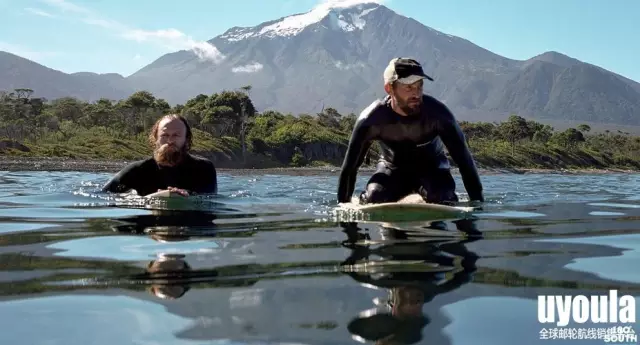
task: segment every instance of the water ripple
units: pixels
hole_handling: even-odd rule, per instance
[[[611,288],[622,294],[640,295],[640,281],[633,265],[640,249],[640,175],[627,174],[586,175],[538,174],[499,174],[482,176],[487,203],[473,216],[456,219],[342,220],[331,217],[336,203],[337,175],[308,176],[219,174],[220,195],[188,203],[154,202],[133,195],[113,196],[98,191],[110,175],[67,172],[0,172],[0,315],[7,331],[0,333],[0,344],[62,343],[67,344],[181,344],[212,343],[221,344],[292,343],[311,344],[394,343],[451,344],[482,343],[503,344],[538,343],[537,295],[604,294]],[[462,181],[455,176],[461,201],[468,199]],[[368,176],[360,174],[355,191],[363,189]],[[569,327],[601,327],[587,323]]]

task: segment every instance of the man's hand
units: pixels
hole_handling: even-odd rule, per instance
[[[483,208],[484,202],[479,200],[471,200],[467,203],[469,207],[473,207],[476,211],[481,211],[485,210]]]
[[[187,197],[189,196],[189,192],[187,190],[174,187],[171,187],[171,186],[166,189],[171,193],[175,193],[185,197]],[[163,191],[159,189],[158,192]]]

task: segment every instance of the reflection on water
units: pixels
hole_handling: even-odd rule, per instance
[[[640,295],[640,278],[634,266],[640,245],[640,208],[633,194],[640,192],[640,180],[625,175],[592,177],[498,175],[486,177],[488,203],[481,213],[462,219],[340,222],[332,219],[335,176],[221,176],[221,197],[188,205],[147,204],[142,200],[108,198],[95,192],[103,175],[71,174],[66,180],[57,174],[3,173],[0,186],[0,316],[7,331],[0,333],[0,344],[203,344],[293,343],[304,344],[509,344],[554,342],[539,339],[540,328],[551,327],[537,322],[537,295],[606,295],[609,289],[636,296]],[[588,324],[568,327],[603,327]],[[618,182],[626,188],[612,188]]]
[[[184,278],[189,278],[189,273],[191,269],[187,262],[182,259],[185,255],[175,254],[160,255],[158,259],[150,262],[147,268],[147,278],[150,283],[148,289],[150,293],[159,298],[166,299],[176,299],[181,297],[189,290],[188,281],[184,282]]]
[[[468,236],[466,240],[457,240],[447,230],[447,224],[443,222],[435,222],[413,228],[414,236],[407,232],[397,228],[381,226],[381,237],[384,241],[388,240],[393,244],[383,244],[377,248],[366,246],[359,246],[353,242],[347,242],[353,251],[343,264],[352,265],[363,261],[362,265],[365,269],[359,272],[346,273],[356,281],[366,286],[387,289],[388,297],[374,300],[376,307],[362,312],[346,326],[356,339],[373,341],[377,344],[413,344],[422,340],[422,330],[430,321],[429,317],[423,313],[423,305],[432,301],[437,295],[449,292],[471,281],[471,276],[476,270],[475,263],[478,259],[477,255],[466,248],[465,244],[480,239],[481,235],[472,220],[453,221],[459,231]],[[423,266],[422,269],[413,269],[407,270],[399,269],[377,270],[375,265],[395,262],[401,265],[409,262]],[[420,236],[419,228],[443,230],[442,236]],[[359,237],[356,224],[351,224],[346,228],[350,240]],[[373,255],[379,256],[382,260],[368,260]],[[448,240],[441,237],[453,237]]]

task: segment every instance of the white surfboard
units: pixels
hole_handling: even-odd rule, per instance
[[[352,197],[351,203],[340,203],[338,209],[349,211],[355,211],[364,213],[370,215],[393,218],[399,217],[402,218],[426,217],[443,218],[457,217],[470,214],[476,209],[474,207],[454,206],[444,205],[440,204],[426,203],[420,194],[411,194],[404,198],[396,202],[369,204],[359,204],[359,197]]]
[[[200,197],[196,196],[184,196],[178,193],[165,190],[158,192],[154,193],[144,196],[144,199],[149,200],[150,203],[155,206],[161,206],[162,209],[190,209],[193,207],[198,206],[199,207],[203,205],[203,201]]]
[[[463,213],[472,212],[476,209],[472,207],[441,205],[443,204],[426,203],[420,194],[411,194],[396,202],[369,204],[360,204],[358,197],[352,197],[351,203],[340,204],[345,207],[365,211],[371,211],[389,209],[422,210],[426,211],[430,210],[455,213],[465,212]]]
[[[171,193],[171,192],[167,190],[163,190],[155,193],[149,194],[144,197],[149,198],[161,198],[178,197],[182,197],[182,196],[176,193]]]

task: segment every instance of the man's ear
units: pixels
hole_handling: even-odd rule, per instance
[[[392,85],[389,83],[385,83],[384,86],[384,88],[386,92],[388,95],[392,95]]]

